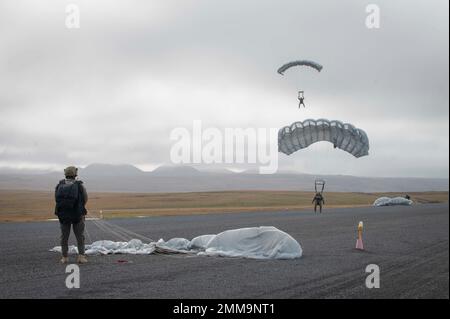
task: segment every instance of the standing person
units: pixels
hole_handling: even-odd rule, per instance
[[[87,259],[85,255],[85,240],[84,236],[85,224],[85,216],[87,213],[85,206],[88,200],[88,196],[82,181],[76,179],[78,171],[76,167],[71,166],[64,169],[65,178],[59,182],[55,189],[55,199],[56,203],[55,212],[60,222],[61,234],[61,244],[62,254],[61,263],[68,263],[68,241],[70,234],[71,227],[73,227],[73,231],[76,237],[78,250],[77,263],[86,263]]]
[[[322,208],[325,203],[323,196],[320,192],[317,192],[314,197],[312,203],[314,203],[314,211],[317,212],[317,206],[321,207],[320,208],[320,213],[322,213]]]

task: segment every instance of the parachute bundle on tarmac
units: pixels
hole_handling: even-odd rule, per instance
[[[152,240],[144,242],[138,239],[132,239],[128,241],[121,241],[117,242],[109,240],[100,240],[86,246],[86,255],[126,254],[140,255],[161,254],[187,254],[201,256],[239,257],[257,259],[293,259],[300,258],[303,253],[301,245],[292,237],[288,234],[272,226],[262,226],[227,230],[218,234],[201,235],[191,240],[183,238],[173,238],[167,241],[161,239],[157,241]],[[69,248],[69,254],[78,254],[77,247],[72,245]],[[61,253],[61,246],[56,246],[49,251]],[[127,231],[122,226],[114,230]],[[108,222],[109,226],[116,227],[117,225]]]
[[[289,126],[284,127],[279,130],[278,137],[278,144],[279,152],[289,155],[299,150],[306,148],[312,144],[322,141],[327,141],[333,143],[334,147],[341,149],[351,154],[357,158],[368,155],[369,145],[369,141],[367,135],[363,130],[356,128],[352,125],[347,123],[343,123],[339,121],[331,121],[324,119],[315,120],[309,119],[302,122],[296,122]]]
[[[392,198],[388,197],[381,197],[377,199],[376,199],[373,204],[374,207],[389,206],[411,206],[413,203],[413,201],[409,199],[402,197],[396,197]]]

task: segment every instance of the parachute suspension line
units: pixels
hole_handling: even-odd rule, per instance
[[[122,241],[124,240],[123,236],[117,234],[112,232],[101,222],[97,221],[93,221],[94,224],[103,232],[107,234],[111,234],[115,237],[112,238],[120,238],[118,239]]]
[[[145,241],[151,242],[155,242],[157,241],[153,239],[142,235],[127,229],[118,225],[108,222],[104,219],[103,210],[100,210],[100,221],[104,223],[105,226],[109,226],[111,229],[114,228],[117,230],[121,231],[121,233],[126,235],[130,237],[130,239],[137,238],[138,238]]]
[[[93,220],[93,223],[101,230],[106,233],[108,233],[113,234],[113,235],[121,240],[128,241],[133,238],[128,238],[128,236],[127,235],[116,231],[110,227],[109,226],[103,218],[103,212],[104,211],[100,210],[99,215],[99,219],[97,219]]]
[[[88,229],[88,222],[91,221],[92,221],[91,226],[97,220],[103,219],[103,215],[101,210],[100,210],[98,218],[93,216],[94,217],[85,219],[85,231],[87,239],[90,243],[92,243],[94,242],[93,238],[90,233]],[[89,227],[91,227],[90,225]]]
[[[93,222],[98,228],[104,232],[109,233],[122,240],[128,241],[132,239],[137,238],[149,243],[155,241],[155,240],[137,233],[129,230],[125,228],[111,223],[106,221],[107,220],[101,219],[103,220],[93,220]]]
[[[155,240],[127,229],[121,226],[104,221],[109,227],[114,228],[118,231],[120,231],[125,234],[139,238],[149,242],[155,242]]]
[[[121,240],[124,241],[130,241],[124,235],[119,233],[108,227],[107,227],[103,221],[93,221],[94,224],[101,230],[106,233],[109,233],[115,236]]]
[[[136,233],[126,229],[122,227],[111,223],[104,220],[96,220],[96,225],[104,229],[104,231],[112,233],[119,237],[121,236],[128,236],[129,240],[125,239],[122,237],[120,238],[126,241],[133,240],[133,236],[140,237],[143,239],[148,240],[148,243],[155,243],[156,241],[152,239],[142,235]],[[195,255],[195,253],[181,252],[177,251],[167,248],[155,246],[155,250],[154,250],[153,254],[159,254],[166,255],[170,257],[176,257],[172,255]]]
[[[89,232],[88,229],[88,224],[86,220],[85,223],[85,230],[86,236],[88,240],[89,243],[92,243],[93,242]]]
[[[135,238],[140,238],[148,243],[152,243],[155,245],[155,249],[152,254],[165,255],[169,257],[179,258],[180,255],[185,256],[187,255],[192,256],[196,256],[196,254],[191,252],[184,252],[173,250],[169,248],[163,247],[156,245],[156,241],[150,238],[134,232],[127,229],[118,225],[113,224],[103,219],[91,219],[92,223],[96,226],[104,233],[111,234],[120,240],[127,242]],[[91,237],[86,228],[85,228],[87,236],[91,241]]]
[[[113,224],[106,221],[102,221],[103,225],[108,228],[111,232],[116,233],[121,235],[127,239],[127,241],[131,241],[129,240],[134,239],[134,237],[125,231],[124,231],[121,229],[117,229],[113,227]]]
[[[127,233],[119,229],[114,229],[116,228],[112,227],[112,224],[105,221],[102,221],[103,225],[108,229],[109,229],[110,232],[119,234],[126,238],[126,241],[131,241],[129,240],[133,239],[133,236],[131,236]]]
[[[325,180],[321,179],[316,179],[315,182],[315,189],[316,193],[318,193],[322,194],[324,190],[325,184]]]

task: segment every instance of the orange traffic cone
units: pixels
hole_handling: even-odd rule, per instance
[[[361,220],[358,225],[358,238],[356,242],[356,249],[360,250],[364,250],[363,241],[362,239],[363,223]]]

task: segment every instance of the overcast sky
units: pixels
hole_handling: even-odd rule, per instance
[[[327,143],[319,143],[288,157],[280,153],[280,168],[318,174],[346,174],[362,176],[393,176],[448,177],[449,151],[449,83],[448,0],[409,1],[314,0],[244,0],[66,1],[2,0],[0,4],[0,167],[11,167],[57,169],[70,164],[82,166],[95,162],[133,164],[148,170],[170,161],[170,132],[175,126],[191,129],[193,120],[200,120],[208,127],[256,127],[278,128],[309,118],[324,118],[351,123],[365,130],[370,140],[370,155],[357,159]],[[321,73],[304,69],[290,70],[283,78],[275,72],[281,64],[295,59],[311,59],[325,66]],[[381,12],[380,29],[368,29],[365,24],[366,6],[371,3],[379,4]],[[66,29],[66,6],[71,2],[80,7],[80,29]],[[298,110],[297,89],[306,90],[306,108]]]

